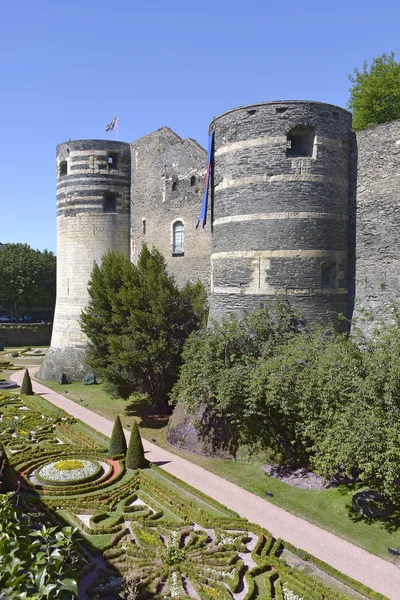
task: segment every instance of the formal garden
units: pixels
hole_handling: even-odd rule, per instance
[[[118,419],[111,444],[109,439],[48,403],[40,396],[3,393],[0,397],[0,439],[3,450],[2,481],[1,511],[12,532],[16,519],[27,528],[25,534],[35,540],[39,550],[34,560],[32,553],[24,552],[16,530],[13,553],[4,543],[0,548],[0,588],[4,598],[56,598],[115,598],[164,599],[168,598],[227,599],[247,600],[261,598],[293,600],[362,598],[383,599],[382,595],[375,593],[280,539],[274,539],[268,531],[249,523],[225,507],[170,475],[154,464],[147,465],[133,432],[127,452]],[[138,463],[146,468],[135,469]]]

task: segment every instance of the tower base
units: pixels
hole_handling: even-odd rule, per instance
[[[47,353],[44,359],[37,376],[40,379],[58,381],[63,372],[67,377],[68,381],[76,381],[81,380],[90,370],[86,362],[86,348],[82,347],[67,346],[62,348],[50,348]]]

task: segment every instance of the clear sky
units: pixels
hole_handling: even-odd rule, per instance
[[[205,147],[209,122],[217,114],[240,105],[279,99],[309,99],[345,106],[348,99],[348,74],[368,60],[393,50],[400,61],[400,2],[389,0],[381,4],[367,0],[306,1],[239,0],[146,0],[67,0],[4,0],[0,7],[0,102],[1,112],[0,175],[0,242],[23,242],[40,249],[56,250],[55,187],[55,146],[69,139],[115,138],[115,132],[105,134],[105,126],[118,112],[120,121],[119,140],[130,142],[164,125],[171,127],[183,138],[192,137]]]

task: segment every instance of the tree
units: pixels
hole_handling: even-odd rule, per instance
[[[25,371],[22,383],[20,392],[21,394],[30,395],[34,395],[34,392],[33,392],[31,379],[27,368]]]
[[[121,455],[121,454],[125,456],[127,451],[127,445],[125,435],[122,426],[121,421],[119,416],[117,414],[113,428],[111,437],[110,448],[109,452],[111,456]]]
[[[151,251],[144,244],[137,265],[133,265],[127,258],[112,251],[104,255],[101,266],[95,263],[88,288],[90,298],[87,308],[81,313],[81,327],[89,338],[88,351],[88,362],[96,374],[104,380],[108,391],[115,397],[127,398],[134,392],[145,393],[154,407],[160,412],[168,412],[168,394],[177,377],[184,342],[188,335],[204,323],[205,317],[204,289],[201,284],[188,284],[182,291],[178,289],[172,276],[168,275],[164,258],[154,247]]]
[[[395,61],[395,56],[392,51],[389,55],[383,54],[379,57],[373,59],[369,71],[367,61],[364,62],[362,71],[354,68],[354,75],[348,75],[353,85],[350,89],[350,99],[347,104],[348,108],[353,112],[353,130],[359,130],[368,127],[400,118],[400,63]]]
[[[136,420],[132,427],[131,434],[126,457],[126,467],[130,469],[137,469],[144,468],[148,465],[144,455],[144,451],[142,442],[138,426]]]
[[[5,244],[0,251],[0,304],[7,306],[14,311],[18,319],[20,306],[30,307],[37,306],[54,306],[56,297],[56,257],[52,252],[35,250],[26,244]]]

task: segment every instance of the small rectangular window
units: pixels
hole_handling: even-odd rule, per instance
[[[107,160],[108,168],[112,169],[116,169],[117,167],[117,155],[118,154],[109,152],[107,158]]]
[[[337,264],[332,262],[325,262],[321,264],[321,289],[326,290],[333,290],[337,289]]]
[[[59,165],[59,177],[64,176],[68,174],[68,164],[66,160],[62,161],[61,161]]]

